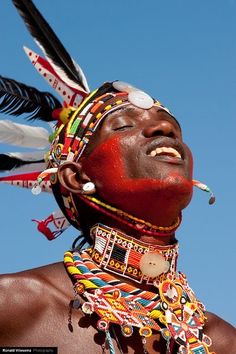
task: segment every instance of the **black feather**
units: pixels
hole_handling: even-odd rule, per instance
[[[53,120],[52,115],[53,110],[61,107],[61,103],[51,94],[47,92],[42,92],[32,87],[16,81],[12,79],[6,78],[0,76],[0,112],[6,113],[14,116],[18,116],[22,114],[27,114],[27,118],[31,120],[36,119],[40,119],[48,122]]]
[[[13,0],[13,3],[27,26],[31,34],[40,44],[43,48],[50,59],[65,72],[68,77],[77,84],[79,84],[86,92],[86,89],[83,83],[83,79],[81,75],[76,68],[71,57],[48,23],[43,17],[31,0]]]
[[[12,170],[28,164],[42,163],[45,162],[42,158],[42,160],[38,160],[32,161],[33,160],[28,161],[22,160],[18,158],[10,156],[7,154],[0,154],[0,172],[4,172]]]

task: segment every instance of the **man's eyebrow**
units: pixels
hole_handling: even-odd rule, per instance
[[[121,112],[133,113],[136,112],[136,108],[134,107],[127,106],[123,106],[114,111],[109,114],[108,114],[107,118],[111,117],[113,115],[119,114]],[[157,106],[157,112],[161,112],[160,111],[167,114],[171,119],[173,119],[178,126],[181,132],[182,130],[180,124],[176,118],[170,113],[168,113],[165,109],[159,108]]]
[[[120,112],[124,111],[128,113],[132,113],[136,111],[136,109],[137,108],[128,106],[124,106],[122,107],[121,107],[114,111],[107,115],[109,116],[106,117],[109,117],[113,115],[115,115]]]

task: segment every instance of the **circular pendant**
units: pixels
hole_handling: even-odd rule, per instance
[[[133,329],[131,325],[125,324],[121,326],[121,330],[122,334],[126,337],[130,337],[133,333]]]
[[[146,93],[125,82],[120,81],[116,81],[112,83],[112,84],[115,89],[121,92],[125,92],[128,93],[128,101],[135,106],[139,108],[146,109],[150,109],[154,104],[154,100]]]
[[[129,102],[136,106],[136,107],[144,109],[149,109],[153,106],[154,102],[152,98],[149,95],[142,91],[132,90],[134,91],[129,92],[128,97]]]
[[[93,307],[90,303],[86,302],[82,305],[82,311],[86,314],[87,314],[91,315],[94,311]]]
[[[179,287],[173,282],[169,280],[165,280],[160,284],[159,288],[161,300],[162,300],[163,304],[166,304],[170,306],[177,305],[181,306],[180,302],[181,296],[182,295],[180,287]]]
[[[109,324],[108,322],[101,319],[99,320],[98,320],[97,324],[97,328],[102,331],[104,331],[104,332],[108,330]]]
[[[139,331],[139,333],[141,337],[145,337],[146,338],[151,336],[152,334],[152,329],[150,327],[146,326],[142,327],[141,327]]]
[[[154,278],[158,276],[163,273],[167,272],[169,269],[170,265],[168,261],[166,261],[162,255],[156,252],[147,252],[141,257],[140,262],[140,269],[143,274],[144,275],[149,277]]]

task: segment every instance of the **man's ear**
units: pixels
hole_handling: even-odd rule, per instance
[[[59,166],[57,174],[58,176],[59,181],[63,187],[73,193],[78,194],[84,193],[83,185],[87,183],[92,181],[90,179],[82,170],[82,167],[80,163],[72,162],[66,162]]]

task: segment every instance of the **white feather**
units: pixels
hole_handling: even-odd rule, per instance
[[[10,157],[19,159],[23,161],[33,161],[44,160],[45,154],[46,156],[47,151],[34,151],[32,152],[18,152],[4,153],[4,155],[6,155]]]
[[[82,79],[83,84],[87,92],[90,92],[90,88],[89,88],[87,80],[85,75],[82,69],[77,62],[76,63],[72,57],[72,59],[73,63],[77,70],[80,74]]]
[[[84,88],[83,88],[77,83],[69,78],[63,69],[55,64],[52,60],[47,54],[44,48],[39,41],[37,41],[34,37],[34,39],[36,43],[42,51],[44,53],[45,57],[57,74],[65,83],[71,87],[83,92],[88,93],[89,91],[89,89],[87,81],[85,76],[82,70],[78,64],[72,59],[73,63],[80,74],[82,78],[82,81],[86,89],[85,91]],[[28,48],[24,46],[25,47],[23,47],[26,53],[27,53]]]
[[[0,120],[0,143],[8,144],[17,146],[37,148],[38,149],[42,149],[46,148],[49,144],[49,132],[45,129],[41,127],[33,127],[26,125],[15,123],[11,121],[7,120]]]
[[[47,163],[32,163],[30,164],[24,165],[20,167],[10,171],[11,172],[11,176],[17,175],[23,173],[37,172],[41,172],[43,170],[47,168]],[[5,175],[5,173],[10,173],[6,171],[1,173],[1,176]]]
[[[85,93],[87,93],[90,91],[85,91],[84,88],[74,81],[69,78],[63,69],[55,64],[49,57],[45,55],[45,56],[47,60],[50,64],[57,74],[61,79],[63,81],[70,87],[74,88]]]

